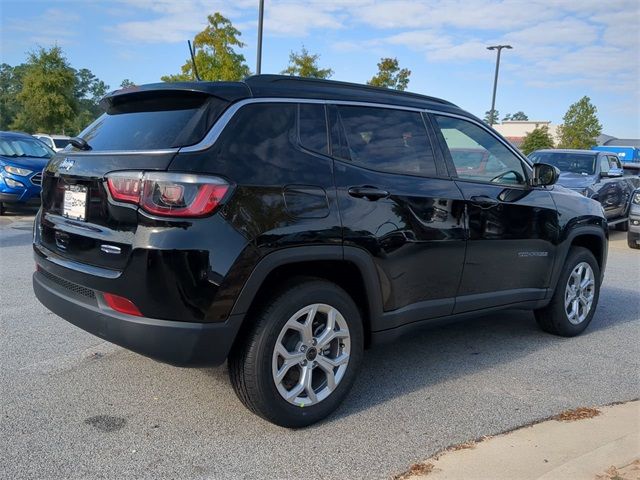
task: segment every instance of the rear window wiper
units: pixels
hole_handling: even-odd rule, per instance
[[[92,148],[85,140],[80,137],[73,137],[69,139],[69,143],[75,147],[81,150],[86,150],[84,151],[92,150]]]

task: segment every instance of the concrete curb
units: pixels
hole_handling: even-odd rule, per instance
[[[515,430],[477,443],[473,442],[452,448],[414,467],[397,479],[456,480],[507,480],[593,480],[612,466],[619,468],[627,467],[640,457],[640,400],[627,403],[600,408],[600,414],[592,418],[569,421],[564,421],[553,419]],[[640,477],[640,470],[634,470],[629,478],[635,480]]]

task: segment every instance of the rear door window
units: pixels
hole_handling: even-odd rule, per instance
[[[79,136],[87,142],[93,150],[101,151],[120,150],[149,150],[182,147],[198,143],[205,135],[229,102],[204,94],[196,93],[156,92],[150,93],[124,95],[109,106],[106,112],[86,128]]]
[[[344,131],[349,158],[353,162],[374,170],[394,173],[436,176],[436,166],[433,152],[422,116],[419,112],[372,107],[359,107],[338,105],[339,121]]]
[[[328,140],[325,108],[323,104],[316,104],[308,103],[308,104],[298,104],[298,124],[300,144],[305,148],[312,151],[324,154],[328,154]]]

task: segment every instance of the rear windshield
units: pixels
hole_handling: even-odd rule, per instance
[[[530,155],[530,159],[535,163],[543,163],[555,166],[562,172],[568,172],[589,175],[595,174],[596,160],[596,155],[575,153],[559,152],[538,152]]]
[[[194,93],[184,94],[154,92],[153,98],[136,96],[126,96],[110,106],[105,113],[86,128],[79,136],[87,142],[93,150],[142,150],[172,148],[192,145],[199,142],[206,134],[222,111],[227,107],[227,102],[212,96]]]

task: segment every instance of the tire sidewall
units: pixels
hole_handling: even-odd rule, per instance
[[[257,343],[257,385],[262,397],[269,403],[269,413],[278,424],[293,427],[300,427],[316,422],[325,417],[338,407],[352,386],[362,361],[364,337],[360,312],[346,292],[337,286],[323,281],[311,281],[287,291],[286,295],[279,298],[273,309],[269,311],[269,318],[262,318],[266,322],[264,330]],[[317,404],[306,407],[296,406],[286,401],[279,393],[272,376],[272,356],[277,339],[286,322],[300,309],[313,303],[324,303],[337,309],[346,321],[350,333],[351,347],[349,363],[346,371],[338,386],[328,397]]]

